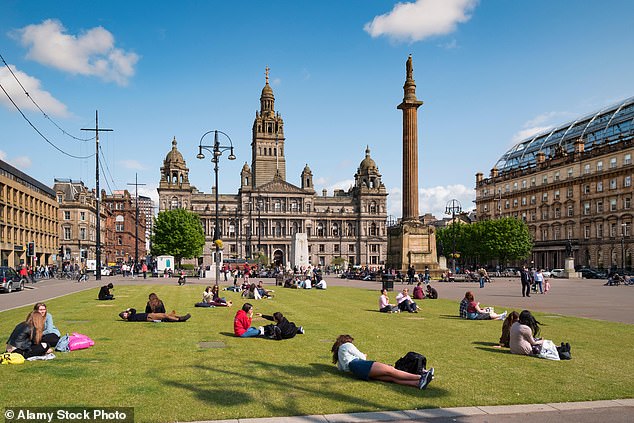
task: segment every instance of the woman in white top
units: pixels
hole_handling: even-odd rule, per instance
[[[350,372],[356,377],[363,380],[367,380],[372,379],[425,389],[433,378],[434,373],[434,369],[432,368],[420,375],[405,372],[383,363],[366,360],[367,356],[358,350],[352,343],[355,340],[349,335],[340,335],[332,346],[331,351],[333,354],[333,364],[336,364],[339,370]]]
[[[379,299],[379,311],[388,313],[397,312],[399,311],[398,306],[389,303],[389,299],[387,295],[387,289],[383,288],[381,291],[381,295]]]

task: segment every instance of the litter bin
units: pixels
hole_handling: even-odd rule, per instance
[[[394,279],[395,279],[394,275],[388,274],[386,274],[382,276],[382,289],[385,289],[389,291],[393,291],[394,287]]]

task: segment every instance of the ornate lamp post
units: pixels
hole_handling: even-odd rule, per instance
[[[212,130],[203,134],[200,140],[199,147],[199,152],[196,157],[201,160],[205,158],[203,151],[204,150],[212,154],[211,162],[214,163],[215,187],[215,219],[213,240],[215,245],[215,263],[216,267],[215,272],[215,285],[219,285],[221,263],[220,258],[220,247],[218,241],[221,237],[219,222],[219,193],[218,178],[219,168],[218,164],[223,152],[228,151],[230,152],[228,158],[230,160],[235,160],[234,149],[230,137],[224,132],[216,130]],[[214,145],[203,145],[202,142],[204,137],[213,131],[214,135]],[[222,134],[228,139],[230,144],[229,146],[221,145],[218,138],[218,134]]]
[[[447,203],[446,207],[445,214],[452,216],[452,239],[453,243],[452,256],[452,271],[455,276],[456,270],[456,234],[454,225],[456,224],[455,219],[456,214],[462,213],[461,203],[457,199],[452,199]]]

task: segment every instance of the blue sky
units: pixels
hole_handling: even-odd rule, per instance
[[[277,108],[285,120],[287,180],[297,185],[305,163],[311,167],[317,189],[348,188],[368,144],[390,194],[388,201],[389,214],[401,217],[402,112],[395,108],[402,101],[406,57],[412,53],[418,98],[425,103],[419,110],[419,164],[420,211],[442,217],[446,203],[456,197],[466,210],[473,207],[475,172],[487,174],[501,155],[523,137],[586,114],[633,95],[634,2],[613,0],[510,1],[423,0],[400,3],[382,0],[238,2],[216,1],[61,1],[4,0],[0,17],[0,53],[31,97],[59,127],[78,137],[88,137],[79,128],[94,127],[95,110],[99,110],[100,127],[115,129],[100,136],[106,169],[100,184],[106,191],[129,188],[137,172],[141,193],[156,198],[159,170],[175,136],[190,169],[190,181],[201,191],[209,192],[212,184],[211,162],[195,159],[201,135],[215,128],[229,134],[236,148],[237,161],[221,161],[220,192],[236,193],[242,164],[250,161],[251,128],[264,82],[264,69],[268,65]],[[95,184],[94,159],[73,159],[53,148],[23,119],[4,92],[0,92],[0,158],[51,187],[55,178],[82,179],[91,189]],[[0,83],[29,119],[54,145],[74,156],[92,155],[95,146],[64,135],[31,103],[5,65],[0,63]]]

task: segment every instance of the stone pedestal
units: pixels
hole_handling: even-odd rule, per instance
[[[414,266],[417,272],[423,272],[427,266],[432,277],[439,277],[444,269],[439,266],[436,247],[435,228],[424,224],[418,221],[405,221],[399,225],[388,228],[388,239],[386,268],[398,270],[406,273],[409,266]]]
[[[564,272],[567,278],[581,278],[580,273],[575,271],[574,259],[573,257],[569,257],[565,259],[565,263]]]
[[[295,233],[292,240],[291,247],[290,256],[290,260],[289,260],[291,268],[295,266],[300,269],[305,269],[309,266],[308,255],[308,248],[307,233]]]

